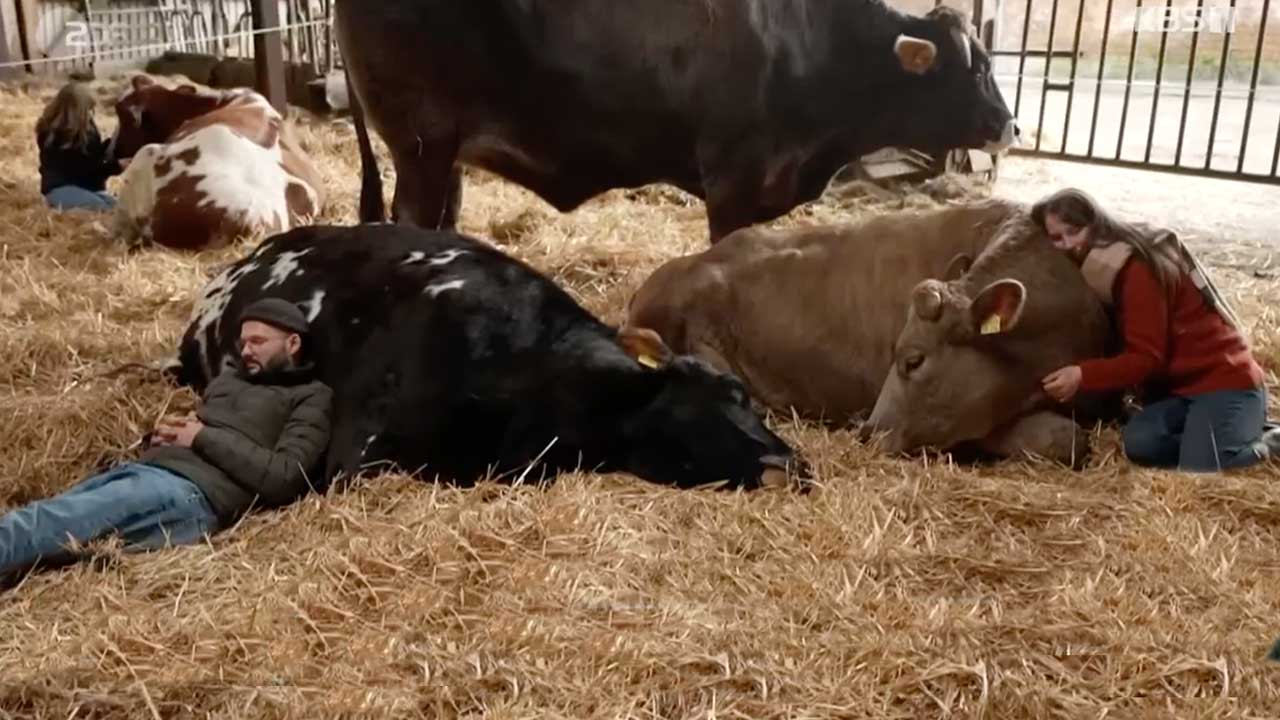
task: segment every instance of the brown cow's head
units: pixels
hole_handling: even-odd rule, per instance
[[[1041,379],[1055,369],[1104,352],[1109,325],[1101,303],[1087,287],[1078,269],[1022,218],[1011,223],[1017,235],[998,238],[963,277],[947,282],[931,279],[920,282],[913,291],[907,322],[895,345],[893,363],[864,432],[885,431],[884,448],[893,453],[924,447],[949,449],[967,441],[981,440],[1030,411],[1050,404],[1041,387]]]
[[[117,101],[116,108],[118,126],[110,146],[109,154],[116,160],[132,158],[140,148],[147,144],[167,141],[185,122],[219,107],[225,100],[224,93],[198,89],[195,85],[186,84],[173,89],[166,88],[147,75],[133,76],[130,90]]]

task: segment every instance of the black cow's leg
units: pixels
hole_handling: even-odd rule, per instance
[[[710,188],[707,193],[706,208],[709,232],[709,242],[713,245],[721,239],[734,231],[752,224],[754,218],[757,214],[753,199],[746,193],[727,191],[719,192]]]
[[[441,229],[452,230],[456,229],[460,212],[463,190],[462,172],[461,167],[455,164],[450,175],[448,195],[441,224]]]
[[[397,176],[393,210],[393,221],[430,229],[451,228],[456,221],[457,207],[450,210],[450,206],[460,202],[460,172],[455,168],[456,146],[452,141],[441,141],[423,137],[396,152],[394,156]]]

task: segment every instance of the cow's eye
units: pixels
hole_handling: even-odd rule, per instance
[[[925,360],[925,356],[920,353],[912,353],[904,357],[902,364],[904,374],[908,375],[920,368],[923,364]]]

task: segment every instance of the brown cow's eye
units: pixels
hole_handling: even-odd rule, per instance
[[[909,374],[920,368],[925,359],[924,355],[919,353],[913,353],[904,358],[903,365],[904,374]]]

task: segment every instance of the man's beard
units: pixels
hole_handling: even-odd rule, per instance
[[[292,357],[287,354],[280,354],[270,358],[258,368],[244,363],[246,373],[250,375],[267,374],[272,374],[290,370],[294,368],[295,364]]]

